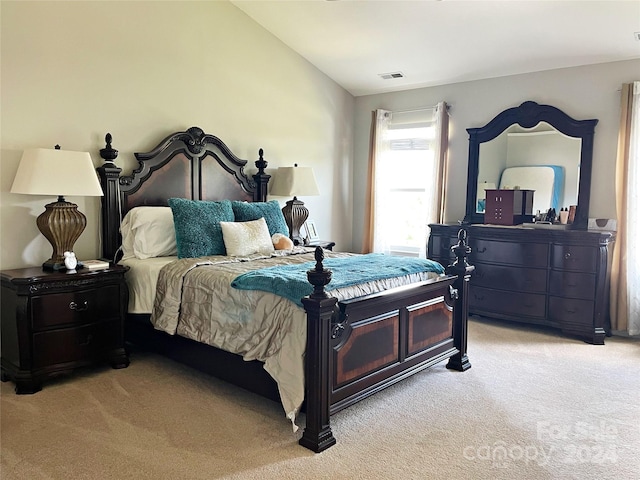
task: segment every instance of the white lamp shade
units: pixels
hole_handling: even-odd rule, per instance
[[[93,162],[89,153],[54,149],[37,148],[24,150],[11,190],[12,193],[39,195],[72,196],[102,196],[103,194]]]
[[[279,167],[271,188],[270,194],[280,196],[315,196],[320,194],[312,167]]]

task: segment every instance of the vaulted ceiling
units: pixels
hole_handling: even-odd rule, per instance
[[[403,0],[232,0],[232,3],[352,94],[356,96],[568,67],[640,58],[640,0],[564,1]],[[402,73],[400,78],[383,79],[381,74]]]

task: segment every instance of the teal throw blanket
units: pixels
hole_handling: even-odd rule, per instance
[[[323,263],[324,267],[332,270],[332,281],[325,287],[327,291],[376,280],[398,277],[421,272],[434,272],[440,274],[444,273],[444,268],[437,262],[426,259],[392,256],[381,254],[366,254],[349,257],[325,259]],[[231,284],[234,288],[245,290],[257,290],[269,292],[286,298],[300,306],[302,298],[312,293],[314,287],[308,282],[306,272],[315,268],[315,262],[306,262],[301,264],[270,267],[253,271],[240,275],[233,280]]]

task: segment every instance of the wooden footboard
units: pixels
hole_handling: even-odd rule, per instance
[[[324,269],[322,262],[324,257],[321,247],[316,250],[316,268],[308,272],[309,280],[314,286],[314,293],[302,300],[307,313],[308,328],[306,356],[306,425],[300,444],[316,452],[322,451],[336,443],[330,427],[330,415],[409,376],[449,358],[448,368],[463,371],[471,367],[466,354],[467,302],[468,281],[473,268],[466,263],[466,256],[469,252],[466,242],[466,233],[461,229],[458,245],[454,247],[457,259],[447,270],[447,275],[441,278],[340,302],[326,293],[324,287],[331,280],[331,271]]]

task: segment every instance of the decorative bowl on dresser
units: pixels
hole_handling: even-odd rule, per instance
[[[112,264],[108,269],[97,270],[81,269],[76,272],[58,271],[45,271],[38,267],[0,271],[2,303],[1,308],[1,381],[12,380],[16,385],[15,390],[17,394],[30,394],[40,390],[44,381],[58,375],[69,373],[76,368],[102,362],[109,362],[113,368],[123,368],[129,366],[129,360],[124,348],[124,325],[128,296],[124,275],[129,268]]]

